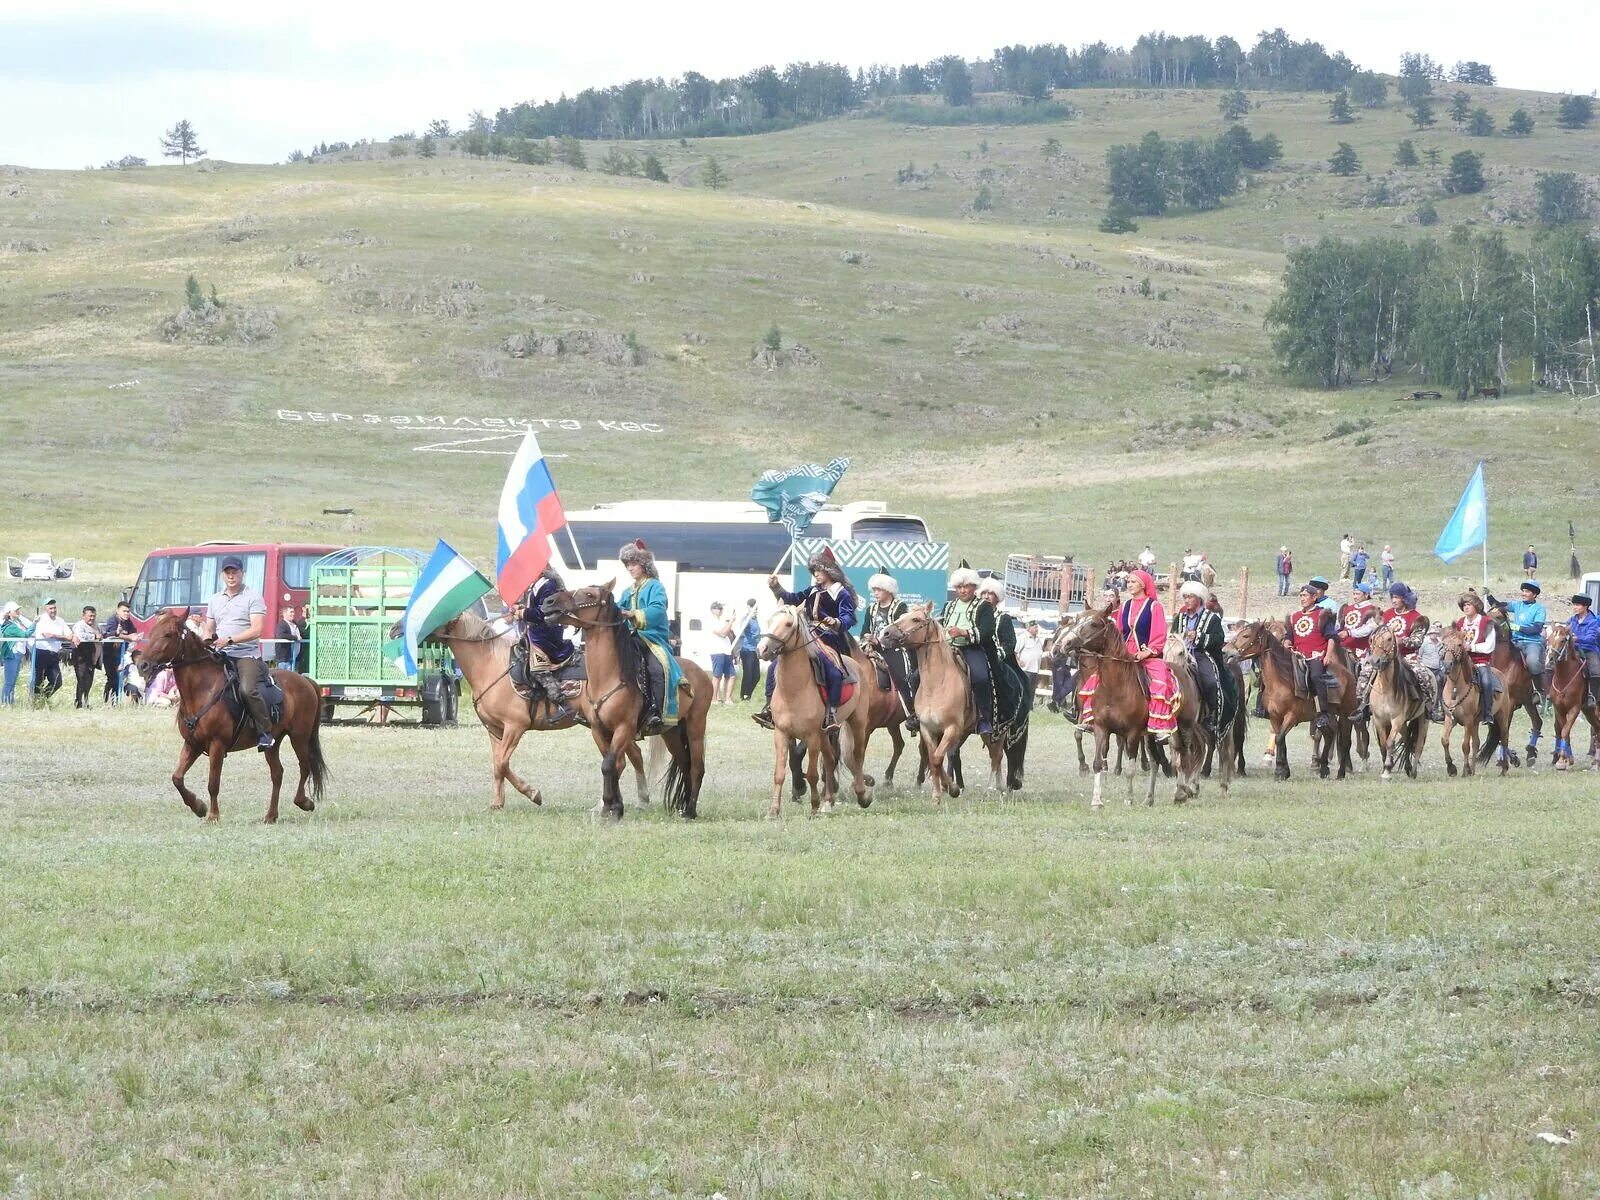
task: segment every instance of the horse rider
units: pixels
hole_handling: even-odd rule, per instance
[[[619,606],[662,669],[664,695],[656,695],[646,672],[639,682],[644,696],[645,713],[639,735],[647,737],[660,734],[666,726],[677,721],[682,672],[671,644],[667,593],[660,581],[653,554],[641,538],[620,548],[618,557],[632,580],[631,586],[624,591]]]
[[[1209,605],[1214,596],[1202,582],[1188,581],[1179,588],[1180,606],[1174,618],[1174,631],[1181,637],[1191,654],[1205,702],[1206,714],[1213,736],[1220,736],[1223,716],[1228,706],[1231,677],[1223,657],[1226,635],[1221,616]]]
[[[1314,590],[1317,605],[1333,614],[1337,620],[1340,607],[1337,601],[1328,595],[1331,584],[1324,576],[1314,575],[1307,581],[1307,585]]]
[[[878,640],[883,631],[907,612],[909,606],[899,598],[899,583],[887,570],[881,570],[869,578],[868,585],[871,602],[863,611],[860,632],[862,642],[876,666],[880,690],[892,687],[900,701],[905,718],[905,729],[916,734],[919,725],[914,710],[914,700],[917,684],[917,670],[913,652],[905,648],[885,649]]]
[[[1496,647],[1497,633],[1493,620],[1487,615],[1485,602],[1477,592],[1469,589],[1457,602],[1464,615],[1453,624],[1461,632],[1472,663],[1480,694],[1480,720],[1491,722],[1495,685],[1491,661]]]
[[[1364,683],[1369,672],[1367,666],[1371,638],[1380,626],[1378,610],[1371,599],[1373,584],[1363,580],[1352,584],[1352,601],[1340,610],[1339,619],[1338,640],[1342,649],[1352,656],[1356,664],[1358,679],[1358,694],[1361,698],[1355,718],[1358,722],[1367,718]]]
[[[826,546],[808,561],[807,567],[815,582],[802,592],[786,592],[775,575],[767,577],[768,586],[781,604],[799,606],[814,629],[817,641],[837,655],[837,661],[830,661],[827,655],[811,650],[813,669],[825,691],[824,732],[837,728],[836,710],[842,702],[845,662],[851,658],[849,632],[855,621],[858,596],[832,551]],[[773,729],[771,710],[775,683],[776,663],[775,659],[768,667],[764,708],[751,717],[763,728]]]
[[[1308,683],[1318,708],[1315,731],[1326,732],[1333,723],[1331,690],[1334,682],[1326,666],[1326,658],[1330,645],[1334,645],[1338,627],[1337,615],[1322,604],[1314,581],[1309,581],[1299,589],[1301,608],[1288,616],[1286,621],[1291,647],[1305,662]]]
[[[1545,690],[1543,681],[1544,661],[1544,628],[1548,618],[1546,611],[1540,600],[1541,586],[1534,578],[1521,582],[1519,599],[1508,602],[1502,606],[1510,625],[1512,646],[1521,656],[1536,689],[1542,694]]]
[[[1133,571],[1128,582],[1129,598],[1122,603],[1115,620],[1129,654],[1142,667],[1148,686],[1147,733],[1158,744],[1166,742],[1176,729],[1177,721],[1173,705],[1175,698],[1175,680],[1163,657],[1169,625],[1164,610],[1157,596],[1155,581],[1149,571]],[[1097,673],[1080,684],[1080,728],[1087,732],[1092,726],[1093,697],[1100,683]]]
[[[1395,634],[1401,652],[1408,656],[1417,655],[1428,623],[1417,610],[1417,596],[1405,583],[1397,581],[1389,587],[1390,607],[1379,613],[1379,620]]]
[[[564,627],[546,618],[544,605],[548,599],[565,589],[565,584],[554,565],[548,565],[511,608],[511,615],[523,633],[514,646],[512,654],[512,679],[515,686],[531,698],[533,688],[537,688],[544,694],[552,710],[548,723],[557,723],[566,719],[577,719],[578,714],[566,704],[559,678],[560,672],[573,658],[576,645],[565,637]]]
[[[1004,610],[1004,589],[1002,580],[992,575],[980,581],[977,593],[978,599],[991,605],[995,615],[995,664],[998,669],[994,675],[1000,724],[1012,724],[1015,716],[1031,705],[1034,682],[1022,666],[1018,654],[1018,634],[1014,617]]]
[[[940,619],[954,648],[966,667],[977,713],[977,730],[980,735],[992,734],[995,722],[999,664],[999,650],[996,638],[997,622],[992,604],[978,597],[979,576],[975,570],[963,565],[951,574],[951,583],[957,598],[947,602]]]
[[[1593,613],[1592,597],[1580,592],[1572,596],[1574,611],[1568,622],[1568,627],[1572,631],[1575,650],[1583,656],[1591,704],[1600,704],[1600,618]]]
[[[266,605],[260,592],[245,585],[242,559],[236,555],[226,555],[220,563],[223,587],[208,600],[204,621],[204,638],[211,642],[211,649],[228,657],[236,668],[240,693],[257,731],[257,749],[264,752],[276,743],[267,707],[260,694],[264,673],[260,642],[264,629]]]

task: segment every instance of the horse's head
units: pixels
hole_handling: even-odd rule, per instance
[[[541,610],[546,620],[577,627],[591,627],[616,623],[607,616],[608,610],[616,608],[613,596],[614,579],[600,585],[591,585],[571,590],[557,591],[544,600]]]
[[[1369,645],[1369,659],[1375,668],[1385,666],[1398,656],[1398,641],[1395,631],[1387,625],[1380,625],[1371,638]]]
[[[769,617],[766,627],[757,645],[757,656],[764,661],[772,661],[785,652],[804,642],[806,623],[800,610],[794,606],[781,606]]]
[[[932,616],[933,604],[930,600],[921,606],[914,606],[879,634],[879,645],[889,649],[916,648],[925,646],[942,639],[943,635],[938,623]]]
[[[1271,634],[1262,621],[1247,621],[1240,624],[1234,632],[1230,643],[1237,657],[1242,660],[1255,658],[1267,649]]]
[[[1462,660],[1468,657],[1467,643],[1461,631],[1453,626],[1446,626],[1439,633],[1443,666],[1447,674],[1453,671]]]
[[[1084,610],[1058,638],[1054,647],[1057,652],[1068,654],[1076,654],[1081,652],[1102,653],[1114,643],[1119,642],[1121,636],[1110,617],[1116,602],[1112,599],[1099,608]]]
[[[1544,639],[1547,649],[1547,664],[1552,665],[1565,661],[1572,652],[1573,636],[1571,629],[1563,624],[1549,623],[1544,626]]]
[[[1059,625],[1047,642],[1043,656],[1043,662],[1048,666],[1054,666],[1060,661],[1070,657],[1072,652],[1065,647],[1066,636],[1078,624],[1078,615],[1063,615]]]
[[[172,608],[162,612],[145,635],[141,645],[141,657],[147,662],[170,664],[183,658],[185,639],[193,639],[194,645],[190,652],[199,647],[199,640],[186,626],[188,608]]]

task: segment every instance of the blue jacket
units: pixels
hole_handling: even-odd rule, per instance
[[[1581,652],[1600,652],[1600,618],[1590,612],[1568,618],[1568,627],[1573,631],[1576,648]]]
[[[741,652],[756,653],[761,634],[760,625],[753,612],[746,620],[741,633],[739,644]]]
[[[825,585],[813,585],[802,592],[796,593],[778,589],[777,594],[782,603],[802,607],[811,623],[816,626],[818,638],[845,658],[850,656],[847,632],[854,626],[856,618],[856,595],[847,587],[841,586],[836,594],[831,594]],[[835,618],[838,627],[824,627],[819,623],[825,618]]]
[[[1519,599],[1505,604],[1505,610],[1511,622],[1513,641],[1517,643],[1532,643],[1540,641],[1543,635],[1543,627],[1547,619],[1547,612],[1539,601],[1524,601]]]
[[[565,663],[573,652],[573,643],[567,640],[562,627],[547,621],[542,612],[543,601],[561,590],[560,584],[554,579],[543,578],[535,582],[524,595],[522,602],[525,607],[525,614],[522,621],[528,642],[545,654],[552,663],[559,664]]]

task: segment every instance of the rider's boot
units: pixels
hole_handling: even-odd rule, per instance
[[[763,728],[770,730],[774,728],[770,700],[759,711],[752,714],[752,720]]]

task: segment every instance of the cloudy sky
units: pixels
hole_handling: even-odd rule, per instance
[[[1505,86],[1589,92],[1600,85],[1600,72],[1587,37],[1552,43],[1546,30],[1596,28],[1593,0],[1550,0],[1521,28],[1501,6],[1433,0],[1359,0],[1314,16],[1292,13],[1281,3],[1242,2],[1198,8],[1188,0],[1145,0],[1132,15],[1039,2],[923,6],[908,23],[905,4],[810,0],[792,7],[708,0],[687,4],[545,4],[486,0],[462,8],[410,0],[282,0],[228,6],[202,0],[0,0],[0,163],[73,169],[131,153],[156,160],[159,132],[187,115],[214,156],[235,161],[277,161],[320,140],[384,138],[442,116],[458,124],[466,113],[645,76],[671,77],[693,69],[714,77],[739,74],[764,63],[825,59],[856,65],[924,61],[950,52],[975,57],[1005,43],[1104,41],[1125,46],[1147,29],[1232,35],[1248,46],[1259,30],[1283,24],[1295,38],[1313,37],[1368,67],[1394,72],[1401,49],[1423,50],[1447,65],[1464,58],[1487,61]]]

